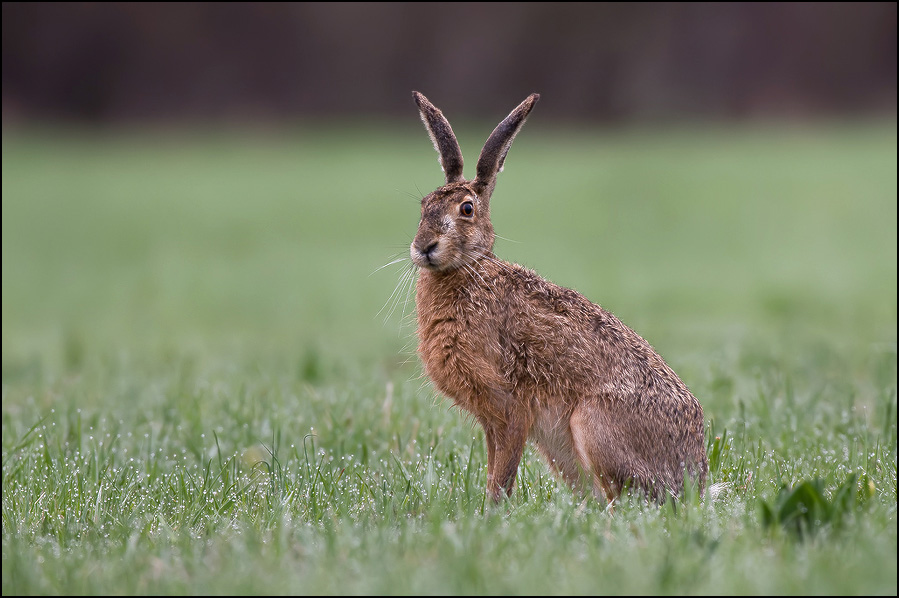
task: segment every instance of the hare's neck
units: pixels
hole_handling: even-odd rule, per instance
[[[419,319],[450,318],[474,294],[479,294],[476,289],[490,284],[495,280],[498,270],[493,253],[487,255],[467,264],[463,267],[444,272],[422,269],[419,273],[416,290],[416,305]]]

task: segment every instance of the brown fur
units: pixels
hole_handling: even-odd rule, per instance
[[[418,350],[427,374],[439,390],[476,418],[484,429],[488,453],[488,493],[496,502],[511,494],[526,441],[530,437],[556,473],[576,489],[591,482],[594,493],[612,501],[630,484],[660,501],[682,490],[686,474],[704,485],[707,470],[702,406],[679,378],[645,340],[611,314],[573,290],[557,286],[528,269],[499,260],[492,252],[495,236],[489,217],[489,202],[495,180],[513,140],[539,96],[533,93],[493,131],[479,157],[476,179],[467,182],[462,176],[462,155],[452,130],[442,113],[421,94],[413,93],[445,171],[447,183],[422,199],[420,224],[410,249],[413,263],[420,268],[416,292]]]

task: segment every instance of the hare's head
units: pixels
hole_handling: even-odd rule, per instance
[[[446,184],[424,197],[421,204],[421,220],[410,250],[413,263],[419,267],[439,271],[446,271],[461,267],[477,259],[492,249],[495,237],[489,217],[489,200],[511,144],[540,95],[532,94],[505,118],[496,128],[485,143],[477,163],[476,176],[472,181],[463,178],[463,159],[459,145],[447,119],[423,94],[413,92],[422,119],[438,153],[440,162],[446,177]]]

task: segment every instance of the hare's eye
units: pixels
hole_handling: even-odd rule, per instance
[[[474,210],[473,203],[469,201],[464,201],[460,206],[460,214],[467,217],[472,216]]]

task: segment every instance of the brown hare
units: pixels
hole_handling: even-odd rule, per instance
[[[421,200],[421,219],[409,252],[419,271],[416,287],[418,351],[426,372],[437,389],[474,417],[484,429],[488,453],[487,494],[497,503],[512,492],[526,440],[531,438],[552,469],[577,490],[591,483],[593,492],[612,503],[626,487],[634,487],[660,502],[682,491],[686,477],[694,479],[702,490],[707,472],[702,406],[650,344],[611,314],[575,291],[555,285],[527,268],[499,260],[492,251],[495,236],[489,215],[489,201],[510,146],[540,95],[532,94],[495,128],[481,151],[474,180],[463,179],[463,158],[454,132],[444,116],[422,93],[412,92],[439,158],[447,182]]]

